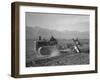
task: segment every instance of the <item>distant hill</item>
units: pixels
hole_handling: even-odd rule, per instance
[[[69,30],[64,31],[60,32],[62,31],[53,30],[45,29],[46,28],[34,27],[26,27],[26,39],[38,39],[39,36],[43,36],[41,37],[48,39],[52,36],[53,36],[58,39],[68,39],[77,38],[77,37],[81,39],[88,39],[89,37],[89,32],[85,32],[71,31],[67,31]]]

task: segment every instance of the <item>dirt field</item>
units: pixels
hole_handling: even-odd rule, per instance
[[[51,66],[66,65],[80,65],[84,64],[82,65],[89,64],[89,55],[90,53],[86,50],[87,48],[86,47],[85,45],[85,48],[86,48],[85,50],[84,51],[80,53],[71,52],[59,53],[59,55],[57,56],[52,57],[48,58],[43,58],[45,59],[41,58],[43,59],[40,58],[40,59],[36,57],[36,54],[38,54],[34,52],[33,47],[34,44],[32,44],[32,41],[29,41],[27,44],[26,50],[27,48],[26,53],[26,67],[32,67],[47,66]],[[86,44],[85,40],[84,43],[85,44]]]
[[[89,64],[89,54],[87,53],[63,53],[65,54],[54,57],[45,59],[38,59],[34,60],[33,58],[33,60],[30,64],[30,65],[28,66],[33,67],[39,66],[37,67],[42,66],[51,66],[64,65],[78,65],[85,64]]]

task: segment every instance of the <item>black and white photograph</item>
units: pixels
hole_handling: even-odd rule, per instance
[[[11,58],[12,64],[12,76],[15,77],[33,77],[48,76],[65,75],[78,74],[93,73],[97,73],[97,43],[97,15],[97,7],[93,6],[70,5],[56,4],[35,3],[21,2],[15,2],[13,3],[12,4],[12,54]]]
[[[62,66],[67,65],[65,66],[72,65],[86,65],[90,63],[90,27],[90,15],[78,14],[69,14],[51,13],[42,13],[30,12],[26,12],[25,15],[25,25],[26,31],[25,29],[26,35],[26,67],[34,67],[51,66]]]

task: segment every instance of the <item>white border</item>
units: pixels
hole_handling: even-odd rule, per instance
[[[20,59],[19,57],[20,61],[19,63],[20,65],[19,67],[20,71],[19,69],[20,72],[18,73],[23,74],[31,74],[46,73],[61,72],[67,72],[78,71],[82,71],[95,70],[95,11],[93,10],[75,9],[68,8],[64,9],[66,8],[60,8],[44,7],[39,7],[33,6],[35,7],[29,6],[20,6],[20,28],[19,26],[20,30],[20,44],[19,48],[20,47],[19,55]],[[90,15],[90,64],[88,65],[77,65],[71,66],[73,65],[69,66],[59,66],[53,67],[55,66],[45,67],[36,67],[26,68],[25,65],[25,49],[26,51],[25,46],[25,30],[26,32],[25,27],[25,12],[39,12],[43,13],[41,12],[46,13],[56,13],[71,14],[77,14]]]

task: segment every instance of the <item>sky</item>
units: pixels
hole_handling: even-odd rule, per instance
[[[90,19],[89,15],[78,15],[74,14],[76,15],[72,14],[57,14],[43,13],[38,13],[26,12],[25,16],[26,26],[29,27],[39,27],[46,28],[51,30],[64,31],[68,30],[69,31],[75,31],[86,32],[84,31],[89,32],[89,25],[90,27],[89,22],[90,21],[89,17]]]

